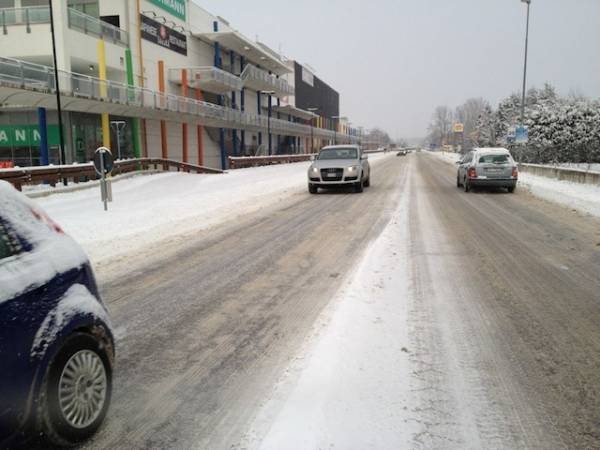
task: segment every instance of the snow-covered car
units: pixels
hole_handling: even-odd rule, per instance
[[[518,179],[518,166],[507,149],[503,148],[476,148],[466,154],[461,160],[457,161],[458,166],[457,173],[457,187],[463,187],[465,192],[469,192],[472,187],[499,187],[506,188],[508,192],[513,193],[516,187]]]
[[[0,448],[8,448],[29,441],[33,435],[53,445],[72,445],[91,436],[103,422],[110,403],[114,357],[114,341],[108,314],[100,299],[94,276],[89,261],[81,248],[36,205],[6,182],[0,181]]]
[[[370,187],[370,167],[367,155],[363,153],[359,146],[353,145],[324,146],[313,161],[308,171],[308,189],[311,194],[316,194],[319,187],[324,188],[340,186],[352,186],[355,192],[363,192],[363,187]]]

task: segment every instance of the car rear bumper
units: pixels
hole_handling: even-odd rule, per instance
[[[479,178],[469,178],[468,181],[471,186],[480,187],[512,187],[516,186],[518,180],[513,178],[509,179],[501,179]]]

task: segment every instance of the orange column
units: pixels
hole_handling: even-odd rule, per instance
[[[182,127],[182,158],[183,162],[188,163],[188,124],[183,122]],[[187,98],[188,92],[188,85],[187,70],[183,68],[181,72],[182,80],[182,96]]]
[[[163,119],[160,122],[161,141],[162,159],[168,159],[168,152],[167,129],[166,123]],[[165,93],[165,80],[164,65],[164,61],[160,60],[158,62],[159,90],[160,93]]]
[[[197,141],[198,161],[197,165],[204,166],[204,154],[203,131],[203,126],[198,124],[197,129]],[[201,90],[197,88],[195,90],[195,95],[197,100],[203,100],[203,96]]]

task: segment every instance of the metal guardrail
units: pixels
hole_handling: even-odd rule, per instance
[[[247,64],[242,72],[240,77],[245,85],[255,90],[260,91],[262,90],[267,91],[273,90],[279,96],[286,96],[294,94],[294,88],[285,80],[272,75],[265,71],[256,67],[251,64]]]
[[[187,114],[207,126],[240,129],[268,129],[268,117],[240,111],[195,99],[154,91],[146,88],[135,87],[109,80],[103,80],[90,76],[59,70],[58,75],[61,88],[61,95],[76,97],[113,104],[138,108],[149,108],[161,112],[175,113],[176,115]],[[0,88],[4,87],[27,90],[39,93],[54,94],[56,85],[54,72],[51,67],[27,62],[11,58],[0,57]],[[272,118],[271,123],[272,131],[285,134],[308,137],[312,135],[316,139],[333,139],[334,131],[309,126]],[[357,141],[354,137],[338,133],[338,140]]]
[[[269,156],[247,157],[229,157],[229,168],[234,169],[253,167],[271,165],[292,163],[296,162],[309,161],[313,154],[294,154],[290,155],[275,155]]]
[[[0,179],[11,183],[20,191],[25,184],[37,184],[46,183],[54,187],[61,179],[77,183],[96,179],[97,175],[92,163],[81,164],[5,169],[0,169]],[[127,160],[115,161],[112,175],[116,175],[145,170],[158,170],[169,171],[174,170],[178,172],[196,173],[221,174],[222,170],[166,159],[154,158],[140,158]]]
[[[558,167],[546,165],[519,163],[519,171],[530,173],[534,175],[582,184],[587,184],[600,186],[600,172],[594,172],[577,169]]]
[[[126,31],[92,16],[83,13],[73,8],[68,8],[68,27],[100,38],[107,41],[127,47],[129,46],[129,36]]]

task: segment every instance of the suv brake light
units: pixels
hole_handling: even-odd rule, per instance
[[[513,167],[512,172],[512,176],[513,178],[517,178],[518,176],[518,169],[515,165],[515,167]]]
[[[468,169],[468,177],[471,178],[475,178],[477,177],[476,170],[474,167],[472,167]]]

